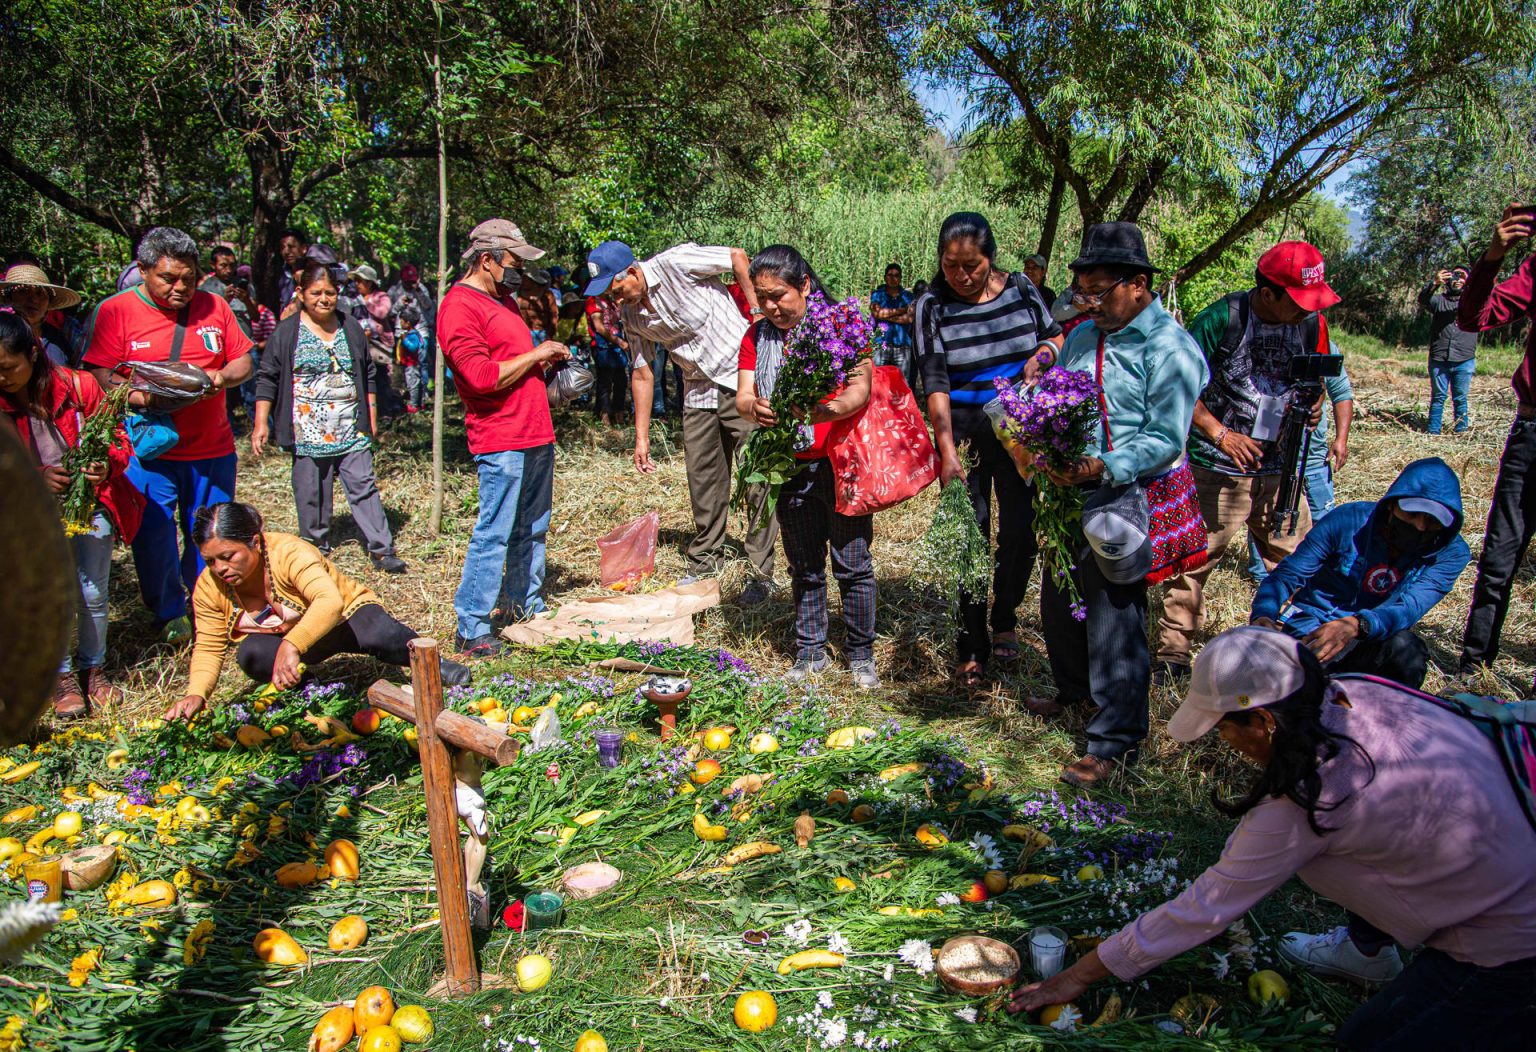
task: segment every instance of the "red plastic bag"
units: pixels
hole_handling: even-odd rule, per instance
[[[653,510],[634,520],[618,527],[597,541],[600,552],[600,579],[603,586],[617,591],[630,591],[653,573],[659,533],[659,512]]]
[[[918,494],[938,477],[938,456],[914,396],[897,366],[878,366],[873,371],[870,401],[859,414],[834,424],[827,438],[827,454],[834,474],[836,511],[845,515],[862,515],[888,509]]]

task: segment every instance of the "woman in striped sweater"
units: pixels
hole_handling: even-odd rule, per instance
[[[940,228],[937,271],[929,289],[915,302],[915,343],[945,484],[958,477],[966,481],[982,533],[990,538],[990,503],[995,490],[998,506],[997,542],[990,617],[985,596],[963,596],[957,650],[956,679],[969,688],[985,684],[988,658],[1011,662],[1018,656],[1017,608],[1024,596],[1036,555],[1032,485],[1024,480],[991,429],[982,407],[995,397],[995,379],[1017,381],[1050,365],[1061,342],[1061,330],[1032,281],[996,267],[996,241],[988,221],[978,213],[963,212],[950,215]]]

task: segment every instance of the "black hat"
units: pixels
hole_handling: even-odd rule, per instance
[[[1069,269],[1076,271],[1109,265],[1134,267],[1152,272],[1158,271],[1149,261],[1142,232],[1137,224],[1129,222],[1109,222],[1094,225],[1087,230],[1079,257],[1069,264]]]

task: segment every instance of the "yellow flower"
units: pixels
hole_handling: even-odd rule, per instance
[[[73,921],[78,919],[78,910],[74,908],[65,909],[61,914],[61,921]]]
[[[217,795],[230,785],[234,784],[234,780],[229,777],[221,777],[215,784],[210,791],[211,795]]]
[[[212,940],[215,927],[214,923],[208,919],[203,919],[198,922],[188,934],[184,943],[183,952],[183,960],[185,965],[190,966],[199,962],[203,959]]]
[[[100,957],[100,948],[91,950],[73,959],[67,982],[72,986],[78,988],[85,984],[90,973],[99,967]]]
[[[157,795],[162,798],[182,795],[183,790],[180,782],[172,782],[164,784],[158,788]]]
[[[186,869],[181,869],[172,877],[172,883],[179,889],[183,889],[187,887],[192,883],[193,877]]]
[[[7,1018],[4,1028],[0,1028],[0,1052],[22,1052],[23,1046],[21,1036],[25,1021],[20,1017],[14,1015]]]

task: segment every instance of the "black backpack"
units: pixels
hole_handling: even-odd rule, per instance
[[[1228,308],[1228,323],[1219,345],[1220,349],[1229,354],[1236,352],[1244,337],[1250,319],[1249,291],[1240,291],[1227,294],[1224,298]],[[1321,342],[1326,327],[1320,312],[1314,312],[1302,323],[1304,327],[1304,346],[1315,349],[1319,353],[1328,353],[1328,347]]]

